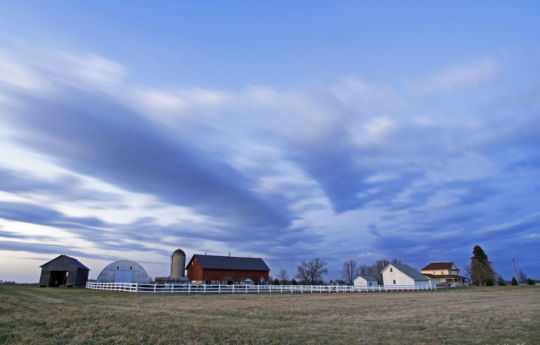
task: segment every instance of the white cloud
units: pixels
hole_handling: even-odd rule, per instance
[[[47,82],[26,65],[16,61],[16,59],[0,50],[0,86],[3,83],[29,91],[36,92],[45,90],[48,86]]]
[[[411,83],[410,87],[413,92],[419,94],[428,94],[453,91],[460,88],[485,82],[493,78],[498,71],[499,65],[493,60],[487,59],[472,63],[454,66],[443,70],[437,73],[431,77],[420,82]]]

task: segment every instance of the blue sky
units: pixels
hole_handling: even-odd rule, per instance
[[[329,279],[339,277],[341,262],[352,257],[365,265],[381,258],[397,258],[419,269],[431,261],[454,261],[462,270],[468,262],[474,245],[482,245],[498,272],[508,280],[512,274],[512,257],[527,275],[540,277],[540,54],[538,2],[416,2],[412,5],[398,2],[304,2],[179,4],[163,2],[157,7],[144,2],[117,3],[19,2],[0,4],[0,280],[37,281],[40,264],[58,254],[72,254],[90,267],[92,278],[113,259],[136,259],[154,276],[168,275],[170,255],[177,247],[185,252],[261,256],[275,273],[282,267],[292,275],[298,262],[318,256],[329,263]]]

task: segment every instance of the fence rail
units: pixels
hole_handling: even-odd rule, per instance
[[[99,290],[129,292],[148,293],[248,293],[334,293],[377,292],[400,291],[417,291],[436,290],[435,286],[402,286],[394,285],[390,286],[362,287],[346,285],[223,285],[195,284],[151,284],[129,283],[114,283],[86,282],[86,288],[92,290]]]

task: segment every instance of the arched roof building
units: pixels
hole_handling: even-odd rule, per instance
[[[144,268],[136,262],[129,260],[120,260],[111,263],[104,268],[100,273],[97,278],[97,282],[118,282],[141,283],[150,283],[151,280]]]

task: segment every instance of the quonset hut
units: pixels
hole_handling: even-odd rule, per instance
[[[88,279],[88,276],[90,269],[74,258],[65,255],[61,255],[56,258],[40,266],[42,269],[39,285],[42,287],[58,287],[62,286],[69,287],[84,287]]]
[[[136,283],[150,283],[151,280],[144,268],[136,262],[128,260],[120,260],[111,263],[104,268],[100,273],[97,278],[97,282],[113,282]]]

